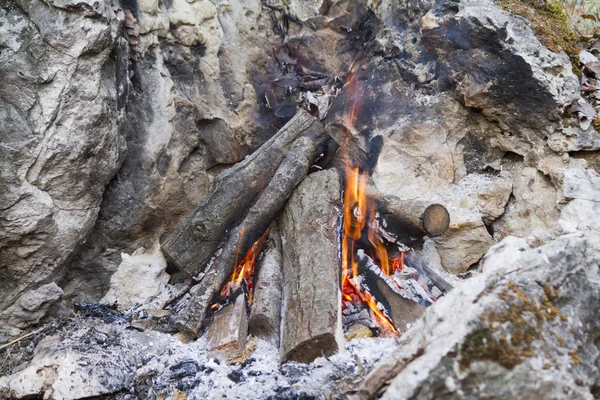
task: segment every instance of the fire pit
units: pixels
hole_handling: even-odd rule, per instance
[[[600,141],[589,100],[598,87],[593,50],[583,54],[585,98],[581,97],[573,67],[553,35],[542,37],[537,16],[532,26],[510,13],[554,15],[551,6],[534,1],[415,1],[318,0],[296,1],[122,0],[119,6],[92,3],[29,5],[11,1],[0,12],[0,73],[11,95],[0,84],[0,124],[11,136],[0,148],[3,163],[0,229],[0,340],[0,398],[83,398],[106,395],[124,399],[241,398],[245,399],[498,398],[534,397],[591,398],[598,394],[598,255],[597,218],[600,178],[593,168]]]

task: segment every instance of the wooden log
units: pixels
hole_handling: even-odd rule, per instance
[[[243,222],[231,231],[230,235],[222,251],[201,281],[190,290],[191,297],[188,302],[178,314],[175,325],[178,330],[196,338],[201,329],[204,316],[214,296],[218,292],[255,241],[262,236],[268,227],[277,216],[294,189],[303,179],[327,138],[327,134],[323,131],[319,131],[313,134],[298,138],[279,167],[275,175],[257,201],[250,209]]]
[[[341,206],[339,178],[336,170],[326,170],[309,175],[295,191],[285,208],[280,219],[283,250],[283,275],[282,346],[282,363],[293,361],[308,363],[318,357],[332,355],[343,343],[343,335],[341,325],[341,300],[337,236],[339,224],[339,210]]]
[[[215,314],[212,322],[207,331],[207,346],[209,350],[214,350],[220,355],[227,359],[235,358],[244,354],[248,329],[247,309],[245,297],[242,293],[236,299],[234,303],[228,305]]]
[[[381,217],[388,221],[388,226],[402,230],[404,234],[414,237],[418,237],[429,236],[434,237],[442,235],[448,230],[450,222],[450,216],[445,206],[435,203],[421,200],[401,199],[392,195],[383,195],[370,185],[367,190],[367,195],[370,200],[378,202],[378,207]]]
[[[214,254],[226,233],[244,214],[266,188],[294,141],[303,134],[313,135],[324,131],[322,125],[305,111],[300,110],[288,123],[258,149],[239,163],[218,175],[215,179],[206,198],[183,223],[178,226],[162,245],[162,249],[172,263],[191,276],[203,271],[207,263]]]
[[[407,329],[423,315],[425,311],[425,307],[411,300],[405,298],[393,290],[385,280],[379,279],[376,284],[378,292],[382,295],[381,300],[385,301],[388,305],[391,319],[394,326],[401,333],[406,332]]]
[[[422,316],[425,311],[425,307],[418,303],[402,295],[393,281],[391,277],[385,275],[369,256],[365,254],[363,250],[359,250],[356,255],[356,259],[359,264],[359,273],[365,278],[362,279],[363,289],[367,289],[384,308],[389,316],[394,327],[401,333],[405,332],[408,328],[408,326],[416,321]]]
[[[255,266],[255,279],[253,299],[250,317],[248,324],[249,334],[266,339],[279,346],[280,340],[281,307],[282,295],[282,251],[280,233],[276,221],[271,224],[269,234],[262,251],[262,255]]]

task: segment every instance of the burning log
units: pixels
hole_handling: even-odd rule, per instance
[[[255,268],[257,276],[254,288],[254,296],[250,318],[248,323],[249,333],[255,336],[266,338],[279,345],[280,337],[281,306],[282,292],[282,253],[280,234],[276,221],[271,226],[268,239],[263,250],[263,256]]]
[[[434,237],[443,235],[448,230],[450,222],[450,216],[447,210],[443,205],[425,201],[408,199],[406,200],[390,195],[383,195],[370,186],[367,196],[374,201],[378,201],[379,208],[381,216],[395,227],[394,230],[398,229],[406,235],[415,238],[420,238],[424,236],[429,236]]]
[[[207,331],[207,341],[208,349],[217,351],[228,359],[238,357],[244,353],[248,331],[247,310],[245,296],[242,292],[236,299],[234,303],[228,305],[215,314],[213,321]]]
[[[327,139],[327,134],[323,131],[317,131],[308,136],[304,136],[296,140],[290,151],[285,157],[274,176],[258,200],[250,209],[244,220],[240,225],[233,229],[221,253],[212,266],[199,283],[190,290],[191,296],[189,301],[180,312],[175,323],[177,329],[184,332],[196,338],[202,327],[202,321],[211,301],[231,274],[243,255],[247,252],[255,241],[264,233],[283,207],[294,189],[303,179],[316,156]]]
[[[339,179],[335,170],[325,170],[310,175],[297,189],[291,197],[280,219],[282,233],[283,255],[283,286],[284,300],[282,328],[282,362],[295,361],[308,363],[320,356],[332,355],[341,345],[342,340],[340,307],[338,246],[337,242],[338,226],[338,212],[340,205],[340,192]]]
[[[258,149],[239,163],[217,176],[206,198],[163,244],[162,249],[172,263],[191,276],[203,271],[207,263],[216,251],[227,230],[239,220],[265,189],[275,174],[291,146],[298,137],[304,134],[310,136],[323,133],[323,126],[305,111],[300,110],[288,123]]]
[[[361,266],[361,270],[364,277],[363,284],[374,297],[382,304],[390,318],[393,325],[400,332],[404,332],[408,329],[408,325],[413,323],[419,319],[425,311],[425,307],[418,303],[419,299],[411,299],[407,298],[401,294],[391,277],[384,274],[381,270],[364,251],[360,250],[356,253],[358,261]]]
[[[402,333],[406,331],[410,325],[417,321],[422,316],[426,309],[418,303],[403,297],[392,289],[386,281],[387,280],[379,279],[376,284],[378,292],[381,294],[381,299],[388,303],[390,315],[392,322],[397,330]]]

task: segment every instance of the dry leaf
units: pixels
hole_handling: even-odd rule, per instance
[[[175,388],[172,394],[172,400],[187,400],[187,395],[183,392],[180,391],[176,389]]]
[[[569,112],[577,114],[580,124],[581,129],[586,130],[589,128],[592,122],[597,116],[597,112],[587,101],[580,97],[576,104],[570,107]]]

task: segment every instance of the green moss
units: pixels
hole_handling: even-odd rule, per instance
[[[600,117],[598,117],[594,119],[593,124],[593,125],[596,130],[596,131],[600,132]]]
[[[499,296],[505,303],[507,307],[498,312],[490,312],[480,317],[484,327],[475,331],[464,340],[460,353],[459,365],[464,371],[474,361],[483,360],[495,362],[507,368],[511,369],[533,355],[533,342],[538,341],[543,342],[542,331],[541,327],[545,322],[555,320],[559,314],[550,297],[555,298],[558,293],[550,288],[546,289],[540,305],[530,298],[513,282],[509,282],[506,288],[500,291]],[[511,327],[508,331],[504,328],[509,321]],[[534,319],[525,317],[533,314]]]
[[[542,0],[495,0],[496,4],[502,8],[514,14],[522,16],[531,22],[531,27],[534,33],[540,42],[551,51],[556,52],[565,51],[571,60],[575,73],[580,75],[580,61],[578,55],[581,49],[578,45],[576,36],[568,25],[568,18],[559,2],[548,3]]]
[[[523,357],[511,346],[503,339],[496,339],[490,329],[485,328],[474,332],[464,339],[460,352],[461,356],[459,363],[461,369],[466,370],[473,361],[490,361],[498,363],[508,369],[512,369],[523,361]]]

